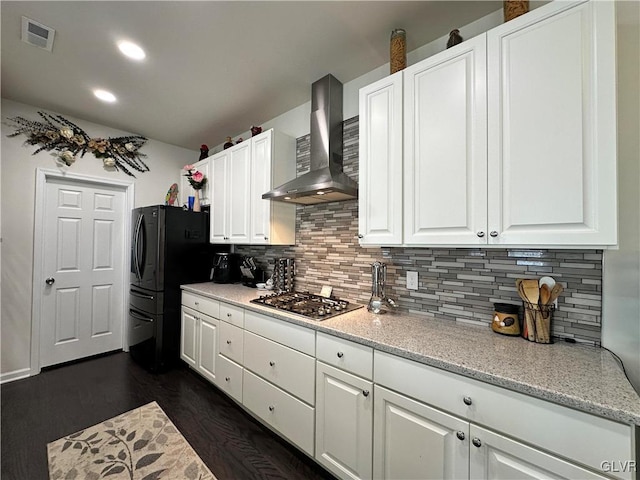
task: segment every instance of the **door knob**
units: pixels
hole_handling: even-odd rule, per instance
[[[50,277],[46,279],[45,282],[47,285],[51,285],[55,283],[55,279],[52,277]]]

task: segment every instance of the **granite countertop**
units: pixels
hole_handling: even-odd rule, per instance
[[[620,366],[611,353],[605,349],[562,342],[551,344],[537,344],[518,337],[508,337],[494,333],[489,327],[463,325],[448,321],[394,313],[375,315],[363,308],[318,322],[249,302],[265,291],[238,285],[206,283],[182,285],[183,290],[220,300],[280,319],[343,338],[412,360],[545,400],[624,423],[640,425],[640,398],[625,376]]]

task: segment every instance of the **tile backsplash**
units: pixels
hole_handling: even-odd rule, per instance
[[[428,317],[489,326],[496,302],[522,304],[514,286],[516,278],[538,278],[545,275],[551,275],[565,287],[552,320],[552,334],[557,337],[572,338],[579,342],[600,345],[601,328],[602,250],[437,248],[360,247],[358,241],[358,200],[340,202],[297,207],[296,226],[296,246],[285,247],[236,246],[236,253],[254,256],[261,267],[272,271],[275,258],[294,257],[296,264],[296,289],[318,293],[323,285],[331,285],[335,296],[364,304],[369,301],[371,290],[371,263],[377,260],[387,264],[387,283],[386,294],[397,302],[399,311]],[[358,116],[344,122],[344,172],[356,180],[358,176]],[[297,175],[309,170],[309,135],[297,139]],[[407,290],[406,285],[406,271],[418,271],[419,290]]]

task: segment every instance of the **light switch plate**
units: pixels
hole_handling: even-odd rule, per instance
[[[414,290],[418,290],[418,272],[414,271],[408,271],[407,274],[407,289]]]

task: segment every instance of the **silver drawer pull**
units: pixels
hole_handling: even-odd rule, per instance
[[[344,353],[342,352],[338,352],[337,355],[338,358],[342,358],[344,355]]]
[[[274,361],[270,361],[269,364],[272,368],[273,367],[275,366],[275,362]]]
[[[230,377],[226,376],[228,377],[225,377],[225,381],[229,382],[230,381]]]
[[[232,342],[231,340],[227,340],[226,342],[229,346]]]
[[[269,408],[269,411],[273,412],[275,409],[276,408],[272,405],[271,405],[267,408]]]
[[[466,395],[463,399],[463,402],[468,406],[472,405],[472,401],[471,397],[467,396]]]
[[[227,317],[231,317],[233,315],[231,313],[227,313]]]
[[[465,433],[461,431],[458,431],[456,434],[457,438],[462,441],[466,438]]]
[[[363,390],[363,392],[362,392],[364,397],[368,397],[370,393],[370,391],[368,390]]]
[[[498,232],[496,231],[491,231],[490,234],[490,236],[495,238],[496,237],[498,236]]]
[[[472,443],[475,447],[480,448],[482,445],[482,443],[480,439],[476,437],[475,436],[472,440]]]

